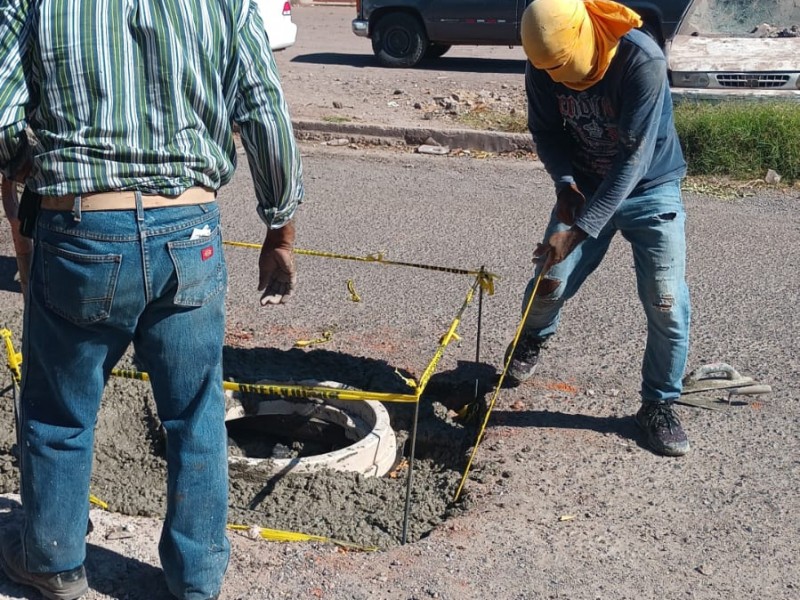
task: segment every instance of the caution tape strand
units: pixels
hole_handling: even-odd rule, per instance
[[[468,461],[456,491],[454,495],[453,502],[457,502],[460,497],[462,490],[470,471],[479,446],[483,438],[491,414],[502,386],[512,359],[516,346],[519,340],[540,284],[544,274],[542,269],[536,279],[532,291],[527,303],[521,319],[518,325],[513,339],[511,343],[511,347],[505,360],[503,369],[497,382],[485,414]]]
[[[336,253],[295,248],[293,253],[301,255],[365,262],[396,266],[402,266],[462,275],[480,276],[480,284],[491,296],[494,292],[494,282],[498,277],[484,269],[472,270],[401,261],[387,260],[382,253],[376,253],[365,256],[359,256]],[[262,249],[261,244],[231,241],[225,241],[224,244],[229,246],[256,249]]]

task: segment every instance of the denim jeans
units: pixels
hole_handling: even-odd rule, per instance
[[[674,401],[681,395],[681,383],[687,359],[690,321],[690,305],[688,288],[685,281],[685,213],[681,198],[680,181],[676,180],[654,187],[623,201],[597,238],[586,238],[560,263],[553,266],[541,281],[545,293],[537,293],[525,324],[525,333],[544,340],[555,333],[564,303],[576,293],[586,279],[600,264],[614,235],[619,231],[632,247],[639,297],[647,319],[647,339],[642,365],[641,401]],[[569,228],[557,220],[553,211],[545,236],[546,241],[553,233]],[[526,306],[535,281],[535,276],[527,287],[522,307]]]
[[[84,562],[94,430],[105,382],[131,342],[149,373],[158,415],[166,430],[167,511],[158,549],[169,590],[185,600],[206,599],[219,592],[230,553],[226,534],[228,478],[222,378],[222,348],[224,332],[224,301],[227,279],[216,203],[178,207],[94,212],[41,211],[37,225],[29,302],[26,310],[23,343],[24,356],[20,414],[21,490],[25,518],[22,535],[27,570],[34,572],[56,572],[73,569]],[[194,230],[200,230],[201,236],[191,240]]]

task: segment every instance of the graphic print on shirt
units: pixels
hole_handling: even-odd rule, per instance
[[[567,129],[573,140],[573,166],[577,170],[593,177],[604,178],[610,169],[618,152],[618,129],[617,116],[608,98],[600,95],[581,93],[576,94],[560,93],[557,97],[559,111],[563,118]]]

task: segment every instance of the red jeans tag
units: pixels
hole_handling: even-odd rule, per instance
[[[213,256],[214,252],[213,246],[208,246],[210,247],[203,248],[201,251],[201,257],[203,261],[207,260]]]

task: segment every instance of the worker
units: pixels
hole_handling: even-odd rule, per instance
[[[508,380],[517,385],[532,376],[546,341],[555,334],[563,307],[601,262],[618,231],[631,247],[639,297],[647,320],[647,334],[641,373],[641,405],[635,417],[645,434],[648,445],[658,454],[677,456],[686,454],[691,446],[672,405],[680,397],[689,341],[690,301],[685,276],[686,249],[684,228],[685,216],[680,187],[686,168],[675,127],[665,57],[659,46],[638,28],[643,22],[631,9],[610,0],[534,0],[522,14],[521,35],[526,58],[526,90],[528,101],[528,124],[539,156],[555,185],[556,201],[542,242],[534,252],[538,265],[526,289],[523,306],[527,305],[539,274],[544,274],[508,366]],[[603,311],[599,299],[594,310]]]
[[[160,421],[166,433],[167,506],[158,552],[169,592],[181,600],[206,600],[218,598],[231,551],[226,533],[228,486],[222,364],[227,276],[216,191],[233,178],[237,155],[232,123],[238,123],[255,190],[254,206],[266,229],[259,264],[260,305],[286,303],[295,288],[294,246],[296,210],[303,197],[302,166],[282,88],[257,4],[248,0],[138,0],[134,2],[9,0],[0,12],[0,169],[40,196],[24,328],[19,438],[23,525],[5,530],[0,547],[0,565],[11,580],[37,588],[47,599],[74,600],[89,590],[84,566],[94,430],[105,382],[130,343],[149,374]],[[28,127],[40,144],[33,150],[26,140]]]

